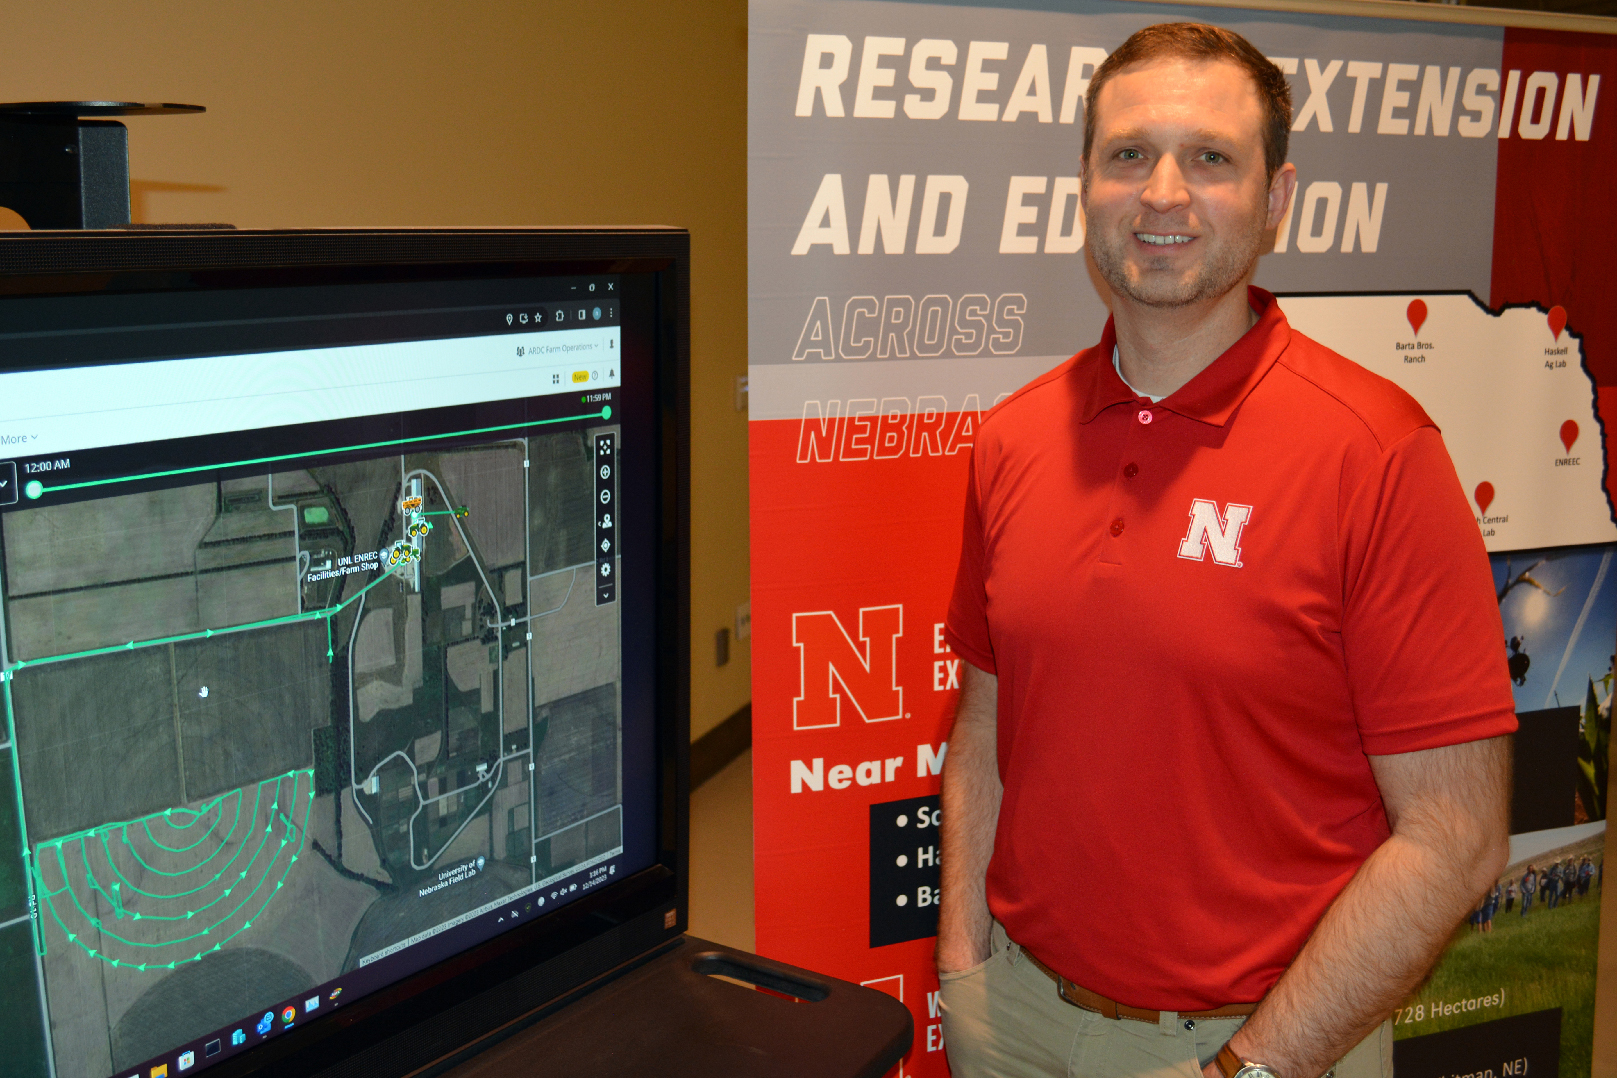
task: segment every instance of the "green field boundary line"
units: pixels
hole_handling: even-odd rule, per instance
[[[480,434],[504,432],[529,427],[584,420],[610,418],[611,410],[609,404],[596,412],[432,435],[427,435],[217,464],[212,464],[69,484],[40,487],[38,493],[29,493],[31,498],[45,493],[266,463],[312,456],[319,456]],[[324,618],[327,623],[328,661],[335,661],[330,619],[392,574],[385,572],[339,606],[316,611],[308,611],[255,622],[114,645],[16,662],[8,669],[0,672],[0,679],[9,682],[16,671],[24,668],[198,639]],[[8,712],[11,695],[7,692]]]
[[[71,653],[18,661],[8,670],[0,672],[0,678],[9,683],[17,670],[67,661],[157,646],[237,633],[286,624],[326,619],[328,632],[328,661],[333,660],[330,636],[330,620],[370,590],[390,577],[392,572],[383,572],[378,577],[338,606],[237,625],[139,641],[134,641]]]
[[[352,596],[336,606],[314,611],[306,611],[234,626],[228,626],[138,641],[132,640],[122,644],[110,645],[104,647],[16,662],[8,670],[0,671],[0,679],[9,682],[17,670],[60,662],[188,641],[319,619],[325,619],[328,638],[328,661],[334,661],[331,619],[358,600],[370,590],[388,579],[392,574],[391,569],[381,573]]]
[[[17,750],[16,728],[10,678],[6,677],[0,684],[0,692],[4,698],[7,735],[11,748],[11,766],[18,827],[24,862],[24,876],[27,886],[31,929],[36,957],[43,957],[47,954],[44,933],[39,912],[34,866],[29,840],[22,785],[20,755]]]
[[[505,432],[524,428],[593,419],[606,419],[610,417],[610,406],[604,406],[600,410],[583,414],[429,435],[425,435],[331,448],[202,465],[64,484],[41,485],[28,495],[36,499],[44,494],[106,485],[155,479],[202,472],[272,463],[309,457],[361,451],[475,435]]]

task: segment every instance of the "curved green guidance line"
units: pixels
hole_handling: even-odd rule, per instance
[[[174,831],[188,831],[230,795],[224,793],[200,810],[170,809],[164,815],[164,822]],[[189,852],[208,838],[216,828],[223,814],[222,812],[214,816],[213,821],[205,832],[189,845],[180,847],[169,847],[157,839],[150,831],[150,817],[142,820],[141,825],[148,840],[157,848],[169,853],[180,853]],[[172,816],[177,812],[189,813],[192,817],[189,823],[182,824],[173,823]]]
[[[265,816],[266,826],[261,839],[240,879],[245,880],[275,833],[278,818],[283,834],[253,887],[230,911],[206,928],[179,938],[152,943],[129,940],[109,930],[100,919],[91,916],[81,903],[67,874],[61,846],[72,839],[60,839],[41,845],[37,853],[42,853],[47,846],[55,853],[58,870],[62,875],[63,887],[53,890],[47,885],[37,855],[33,872],[36,884],[48,910],[68,941],[90,956],[116,967],[140,970],[170,970],[219,950],[260,918],[274,897],[283,887],[292,866],[304,850],[315,792],[313,770],[300,769],[257,784],[253,817],[256,822],[264,786],[274,783],[277,796]],[[90,946],[69,928],[55,899],[66,893],[80,916],[103,935],[130,947],[150,949],[180,945],[214,935],[238,914],[247,909],[269,881],[280,855],[296,839],[296,844],[275,881],[258,906],[241,925],[222,939],[188,957],[165,963],[154,962],[138,963],[112,957]],[[235,884],[206,904],[186,911],[183,916],[147,914],[128,910],[122,900],[120,884],[114,883],[110,892],[90,869],[84,840],[94,837],[100,838],[110,866],[123,882],[127,883],[106,846],[105,835],[115,828],[126,828],[137,822],[144,824],[148,818],[94,828],[76,835],[85,867],[86,881],[92,892],[100,892],[121,919],[125,914],[133,919],[174,921],[189,920],[234,894]],[[309,782],[306,792],[304,821],[301,828],[289,813],[295,813],[295,803],[306,775]],[[281,796],[280,784],[287,778],[292,778],[292,788],[286,799]],[[237,797],[237,820],[232,826],[232,834],[239,823],[242,798]],[[184,895],[146,895],[161,900],[171,900]],[[233,864],[247,843],[242,842],[226,868]],[[209,882],[217,882],[226,870],[220,870]],[[192,894],[210,885],[205,884],[184,894]]]
[[[129,828],[132,824],[127,824],[118,825],[119,835],[135,860],[147,871],[158,876],[170,878],[177,878],[190,875],[205,868],[223,849],[229,839],[228,835],[218,848],[205,860],[192,868],[177,872],[170,872],[158,869],[146,861],[135,846],[130,840],[128,834]],[[283,775],[273,780],[268,780],[260,783],[255,791],[255,797],[254,818],[257,819],[258,805],[263,788],[267,783],[272,781],[278,784]],[[172,896],[165,896],[151,895],[148,897],[179,897],[178,895]],[[238,812],[237,821],[239,822],[240,814],[238,804]],[[146,823],[142,819],[141,824],[144,829]],[[234,834],[234,824],[230,834]],[[104,837],[107,832],[103,832],[103,842]],[[109,863],[111,858],[109,852]]]

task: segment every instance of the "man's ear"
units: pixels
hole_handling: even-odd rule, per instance
[[[1266,228],[1271,229],[1278,228],[1294,195],[1297,182],[1297,173],[1294,165],[1287,162],[1277,170],[1269,185]]]

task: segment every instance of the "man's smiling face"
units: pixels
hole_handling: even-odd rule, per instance
[[[1170,58],[1143,63],[1120,72],[1102,86],[1096,101],[1095,134],[1084,174],[1083,195],[1089,248],[1102,275],[1117,294],[1149,307],[1180,307],[1218,298],[1245,281],[1261,252],[1264,230],[1278,223],[1293,185],[1291,166],[1284,166],[1271,183],[1266,173],[1260,100],[1251,76],[1233,63]]]

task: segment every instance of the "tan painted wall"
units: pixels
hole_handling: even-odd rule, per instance
[[[0,100],[113,99],[202,103],[206,116],[129,119],[136,221],[223,221],[246,227],[407,225],[670,224],[692,231],[693,473],[692,734],[699,735],[749,701],[749,642],[733,642],[730,664],[715,668],[713,636],[748,596],[745,414],[734,410],[734,378],[745,373],[745,0],[676,4],[631,0],[608,4],[521,3],[514,0],[201,2],[197,0],[44,4],[8,0],[3,7]]]

